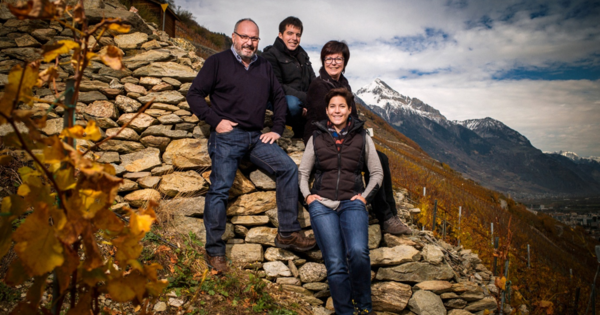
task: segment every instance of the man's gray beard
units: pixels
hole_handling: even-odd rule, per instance
[[[242,59],[243,60],[247,61],[251,61],[252,59],[256,54],[256,50],[254,50],[251,56],[247,57],[243,55],[241,50],[236,50],[234,45],[234,50],[235,48],[236,52]]]

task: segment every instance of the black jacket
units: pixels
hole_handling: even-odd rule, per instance
[[[290,54],[282,40],[277,37],[273,45],[265,48],[261,56],[268,60],[271,64],[276,77],[282,86],[286,95],[291,95],[296,97],[304,104],[308,103],[306,93],[311,83],[315,76],[311,63],[307,54],[302,47],[298,46],[297,50],[299,50],[296,57]]]
[[[315,174],[315,178],[311,193],[333,200],[349,200],[354,196],[364,191],[362,172],[365,162],[365,148],[366,140],[365,131],[363,128],[363,122],[357,119],[353,119],[353,123],[347,135],[344,136],[344,140],[338,152],[334,138],[326,127],[327,121],[316,122],[314,126],[318,129],[313,132],[313,144],[315,156],[315,162],[314,166]]]
[[[313,80],[309,88],[307,95],[307,120],[304,131],[303,141],[306,144],[317,128],[313,124],[313,122],[319,122],[323,120],[328,120],[326,113],[326,107],[325,96],[331,89],[344,87],[352,92],[351,88],[343,74],[340,77],[337,81],[331,78],[324,68],[319,69],[320,76]],[[352,109],[351,115],[358,119],[358,115],[355,103],[353,98],[352,104],[348,104]]]

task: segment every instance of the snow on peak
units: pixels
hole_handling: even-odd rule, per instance
[[[464,126],[464,127],[474,131],[480,129],[484,128],[491,129],[511,129],[501,122],[489,117],[481,119],[470,119],[462,121],[454,120],[453,123]]]
[[[400,110],[410,111],[421,116],[429,118],[439,123],[446,120],[446,119],[439,111],[417,99],[402,95],[393,89],[381,79],[378,78],[369,84],[359,89],[356,93],[368,106],[377,106],[383,109],[387,112],[391,111]]]

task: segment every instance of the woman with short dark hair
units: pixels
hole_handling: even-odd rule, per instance
[[[327,119],[314,123],[315,129],[307,144],[299,169],[299,185],[308,207],[312,227],[326,265],[328,282],[336,314],[342,315],[361,314],[370,314],[372,309],[370,281],[371,277],[371,270],[368,243],[368,214],[366,210],[366,201],[372,199],[382,182],[383,172],[372,140],[363,128],[363,122],[354,117],[353,109],[350,105],[353,101],[353,94],[344,87],[331,89],[323,99],[328,104],[324,110]],[[370,176],[368,186],[364,187],[362,173],[364,166],[368,168]],[[309,177],[314,170],[314,185],[309,189]]]
[[[325,110],[327,105],[325,97],[330,90],[341,87],[345,88],[351,93],[351,88],[344,74],[347,65],[350,57],[350,52],[346,43],[338,41],[329,41],[323,47],[321,51],[320,57],[322,64],[318,77],[311,82],[307,95],[307,120],[303,140],[306,145],[316,128],[312,123],[328,119]],[[384,153],[377,151],[384,173],[384,177],[382,187],[373,200],[372,205],[373,212],[379,221],[383,233],[400,234],[411,234],[411,230],[397,217],[397,212],[396,205],[392,188],[391,175],[388,158]],[[358,114],[353,97],[348,104],[352,109],[351,116],[358,121]]]

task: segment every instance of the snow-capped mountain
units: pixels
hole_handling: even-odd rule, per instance
[[[357,102],[380,116],[396,129],[414,141],[432,157],[447,164],[471,178],[490,188],[509,193],[513,196],[523,198],[537,195],[600,194],[600,172],[591,171],[592,167],[575,163],[571,160],[560,155],[545,154],[531,145],[530,141],[517,131],[490,117],[460,121],[450,121],[436,109],[416,98],[404,95],[394,90],[379,78],[356,91]]]
[[[443,120],[447,120],[439,111],[417,99],[413,99],[402,95],[387,85],[386,83],[379,79],[375,79],[373,82],[366,86],[359,89],[356,93],[365,103],[373,106],[377,106],[384,110],[384,115],[389,116],[383,118],[391,118],[391,113],[394,111],[401,110],[410,111],[421,116],[431,119],[439,123]]]
[[[580,162],[586,163],[595,162],[600,163],[600,157],[591,156],[587,157],[580,157],[577,153],[569,151],[565,151],[559,150],[561,151],[550,152],[546,152],[544,153],[551,154],[558,154],[566,157],[572,160],[577,163],[582,163]]]
[[[454,120],[453,123],[463,126],[473,131],[483,138],[494,138],[503,137],[509,140],[511,140],[518,144],[531,146],[531,144],[527,138],[518,132],[510,128],[500,121],[488,117],[481,119],[472,119],[461,121]]]

